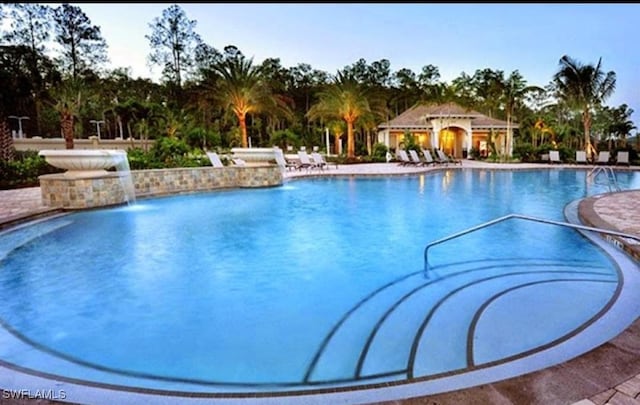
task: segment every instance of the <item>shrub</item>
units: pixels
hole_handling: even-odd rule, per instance
[[[536,149],[531,144],[525,143],[516,145],[513,149],[513,155],[515,158],[519,158],[521,162],[533,162],[539,159],[536,153]]]
[[[575,149],[567,146],[562,145],[558,145],[557,149],[559,152],[560,157],[561,161],[566,162],[575,162],[575,159],[576,153]]]
[[[480,149],[475,147],[472,147],[469,152],[469,158],[477,160],[482,159],[481,152],[480,154]]]
[[[221,146],[222,140],[220,133],[213,131],[208,131],[202,128],[193,128],[187,133],[185,138],[188,145],[193,148],[198,148],[209,149]]]
[[[274,131],[270,138],[271,145],[280,147],[282,150],[286,151],[288,146],[292,146],[296,149],[299,149],[301,145],[301,138],[291,130],[287,129],[288,130],[280,130]]]
[[[156,141],[151,149],[151,153],[155,159],[163,163],[164,167],[170,168],[179,167],[179,162],[190,150],[188,144],[184,141],[180,139],[167,137],[162,137]]]
[[[129,165],[131,170],[155,169],[164,167],[163,166],[162,162],[155,158],[154,154],[150,151],[146,152],[140,148],[130,148],[127,152],[127,156],[129,161]]]
[[[37,151],[17,151],[15,159],[10,161],[0,160],[0,189],[7,189],[38,186],[39,182],[38,177],[47,174],[64,172],[64,170],[49,165],[43,157],[39,156]]]
[[[402,149],[407,150],[405,151],[414,150],[420,154],[421,153],[421,149],[420,145],[416,142],[416,137],[408,131],[405,131],[404,136]]]
[[[372,154],[371,159],[372,157],[372,161],[379,162],[386,162],[386,155],[388,151],[388,147],[385,144],[381,143],[375,143],[373,146]]]

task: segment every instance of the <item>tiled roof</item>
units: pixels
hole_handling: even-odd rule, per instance
[[[479,129],[500,128],[506,128],[508,122],[484,116],[472,119],[471,124],[472,129]],[[511,122],[511,128],[518,128],[519,126],[518,124]]]
[[[453,118],[464,118],[471,119],[471,125],[472,129],[491,128],[506,128],[507,124],[505,121],[490,118],[476,111],[465,108],[455,103],[449,103],[443,104],[425,104],[417,105],[405,111],[387,123],[380,124],[378,128],[412,128],[431,129],[430,119],[442,117]],[[512,128],[517,128],[518,124],[512,124]]]

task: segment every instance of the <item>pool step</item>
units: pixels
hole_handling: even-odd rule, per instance
[[[537,260],[490,260],[462,263],[439,272],[436,277],[425,278],[423,274],[418,273],[390,285],[373,294],[349,312],[326,339],[307,375],[307,381],[331,381],[339,379],[363,379],[376,378],[382,375],[423,376],[467,367],[467,333],[480,307],[497,294],[527,283],[540,283],[544,286],[556,279],[592,279],[608,282],[602,295],[606,297],[616,277],[609,269],[589,265],[582,261],[564,262],[542,259]],[[477,323],[482,334],[487,335],[485,324],[495,323],[494,316],[483,315]],[[481,359],[493,356],[480,345]],[[494,298],[496,303],[509,301]],[[523,291],[532,291],[523,287]]]
[[[34,226],[22,227],[9,231],[2,239],[2,245],[0,245],[0,260],[4,260],[12,251],[28,244],[47,234],[72,224],[72,221],[65,219],[52,219],[54,220],[44,221]]]

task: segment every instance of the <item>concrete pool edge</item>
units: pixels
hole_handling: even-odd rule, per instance
[[[619,199],[628,197],[637,201],[640,196],[640,192],[633,190],[628,190],[615,193],[607,193],[593,196],[580,200],[578,212],[581,221],[589,226],[605,229],[624,229],[624,225],[620,225],[619,221],[615,219],[604,219],[602,215],[597,213],[596,204],[601,205],[608,205],[608,201],[613,198]],[[613,243],[633,257],[636,261],[640,261],[640,246],[637,242],[628,240],[620,237],[610,237],[602,235],[604,239]]]
[[[464,389],[448,394],[436,394],[429,396],[429,399],[435,400],[440,397],[450,395],[459,398],[474,398],[474,402],[478,402],[478,398],[481,398],[487,394],[481,392],[488,390],[494,392],[498,392],[502,391],[502,388],[497,388],[505,384],[509,388],[509,383],[513,380],[527,380],[530,375],[541,373],[541,374],[545,375],[548,369],[544,369],[524,376],[511,378],[507,380],[487,384],[473,388]],[[634,329],[637,333],[640,329],[635,321],[635,323],[617,337],[599,347],[591,352],[605,350],[611,345],[623,348],[628,351],[630,346],[633,347],[637,346],[637,343],[629,345],[624,343],[618,346],[615,342],[619,337],[626,334],[629,330]],[[596,363],[596,368],[597,368],[591,376],[599,380],[610,377],[610,370],[613,369],[618,370],[620,364],[612,365],[606,365],[608,364],[601,365]],[[295,396],[299,400],[304,397],[305,399],[305,403],[312,403],[315,401],[322,402],[329,400],[337,402],[341,402],[339,396],[335,397],[324,395],[318,395],[314,398],[307,396],[303,393]],[[108,390],[102,390],[92,403],[109,402],[117,400],[113,395],[114,393]],[[526,391],[526,400],[520,401],[516,401],[518,402],[537,403],[531,396],[536,391],[534,387],[523,390]],[[557,368],[561,371],[567,372],[564,365],[578,360],[583,357],[590,355],[591,351],[576,359],[554,366],[549,367],[549,369],[553,369]],[[40,387],[45,387],[59,386],[55,382],[48,380],[43,380],[38,383]],[[281,396],[272,397],[273,403],[281,403],[286,402],[286,399]],[[544,387],[544,394],[548,397],[550,387],[548,385]],[[379,400],[385,397],[374,395],[368,399],[375,400]],[[574,371],[568,371],[569,374],[572,374],[571,378],[575,380],[578,377]],[[137,395],[133,395],[132,401],[139,401],[143,398]],[[163,396],[164,400],[157,398],[161,402],[166,402],[171,400],[171,398]],[[577,400],[586,396],[581,394],[573,397]],[[251,398],[237,398],[240,400],[251,401]],[[569,383],[564,385],[571,387],[575,384]],[[269,398],[262,398],[260,399],[269,402]],[[480,392],[470,393],[476,389],[480,390]],[[210,401],[212,398],[201,398],[201,399]],[[143,396],[149,400],[151,397],[147,395]],[[515,383],[519,385],[523,383],[521,381]],[[81,385],[80,389],[87,388]],[[67,398],[67,400],[74,400],[71,398]],[[68,394],[72,390],[67,390]],[[549,397],[545,400],[545,401],[549,401]],[[411,399],[406,399],[406,401],[411,401]],[[555,381],[555,375],[552,379]],[[633,355],[637,358],[637,354]],[[636,370],[640,370],[639,366]],[[632,375],[634,374],[624,374],[626,375]],[[593,384],[593,380],[589,382]],[[0,384],[0,386],[4,386],[4,384]],[[230,398],[226,398],[227,402]],[[612,387],[610,385],[606,388]],[[563,401],[567,399],[564,397]],[[511,395],[507,395],[509,398]],[[194,398],[192,399],[196,400],[198,399]],[[555,382],[552,385],[555,385]]]

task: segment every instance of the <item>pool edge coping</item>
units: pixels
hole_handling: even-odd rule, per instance
[[[603,347],[613,345],[624,334],[632,328],[640,328],[640,319],[636,319],[633,323],[614,338],[589,351],[567,361],[538,370],[527,373],[521,376],[510,377],[506,379],[471,387],[419,397],[409,397],[395,401],[410,401],[422,398],[433,398],[449,394],[453,392],[459,395],[469,394],[473,396],[472,391],[523,378],[536,378],[535,375],[547,372],[558,367],[565,368],[570,363],[576,361],[596,352],[604,350]],[[590,226],[616,229],[616,227],[603,220],[597,213],[594,204],[600,197],[629,192],[634,190],[618,192],[606,193],[580,199],[577,205],[577,214],[580,221]],[[416,172],[389,174],[332,174],[332,176],[349,177],[378,177],[415,176],[452,169],[459,170],[469,169],[474,170],[529,170],[552,169],[582,169],[574,166],[564,167],[555,166],[547,167],[496,168],[486,167],[439,167],[434,170],[428,170]],[[8,221],[0,222],[0,230],[10,229],[22,223],[37,219],[44,218],[68,211],[57,209],[46,209],[16,218],[12,218]],[[205,394],[201,399],[235,399],[249,401],[254,398],[271,398],[275,400],[286,398],[279,392],[253,395],[249,394],[240,397],[220,395]],[[311,391],[299,391],[287,392],[284,396],[305,397],[311,396],[320,397],[328,391],[322,388],[318,394]],[[640,262],[640,253],[633,247],[626,244],[624,240],[618,240],[623,246],[623,250],[637,262]],[[577,395],[578,399],[596,395],[613,388],[612,384],[604,384],[598,391]],[[132,390],[147,397],[154,396],[164,397],[167,401],[171,399],[172,395],[153,394],[144,389],[140,391]],[[319,173],[311,176],[302,175],[289,178],[285,178],[285,184],[287,180],[308,179],[315,177],[330,177]],[[624,377],[620,377],[618,381],[622,382],[635,375],[640,373],[640,366],[635,374],[626,373]],[[351,389],[362,391],[370,389],[367,385],[360,385]],[[179,396],[175,398],[198,398],[198,393],[193,395]],[[603,240],[620,248],[622,247],[600,235]],[[55,378],[49,380],[51,386],[57,386]],[[383,385],[390,385],[382,383],[383,384],[373,384],[375,388],[379,388]],[[338,387],[335,392],[346,391]],[[86,388],[87,384],[83,382],[79,385]],[[108,388],[100,387],[100,389],[110,391]],[[67,402],[53,402],[52,403],[67,403]],[[0,362],[0,368],[4,368]],[[115,389],[120,392],[124,390]],[[598,364],[594,366],[602,366]]]

